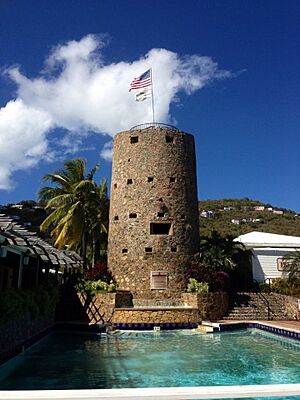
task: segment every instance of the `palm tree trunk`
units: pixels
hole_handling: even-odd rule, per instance
[[[93,235],[92,244],[92,268],[96,267],[95,266],[96,258],[96,240],[95,235]]]
[[[87,234],[85,233],[83,233],[82,242],[82,254],[81,254],[83,261],[83,269],[86,270],[87,268]]]

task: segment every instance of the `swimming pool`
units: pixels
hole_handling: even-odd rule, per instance
[[[275,384],[300,382],[300,343],[289,339],[283,339],[277,336],[252,329],[246,330],[202,335],[195,331],[151,332],[124,332],[112,335],[97,335],[73,334],[60,332],[50,335],[18,357],[0,368],[0,390],[12,390],[108,388],[195,386]]]

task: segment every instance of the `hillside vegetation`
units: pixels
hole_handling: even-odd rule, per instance
[[[293,211],[282,208],[274,207],[270,204],[266,204],[259,201],[251,200],[247,198],[239,199],[205,200],[199,202],[199,210],[200,232],[200,236],[210,236],[212,231],[216,231],[222,235],[229,235],[238,236],[253,231],[259,231],[271,233],[296,236],[300,236],[300,217]]]
[[[199,211],[200,233],[201,237],[206,236],[210,236],[214,230],[223,236],[228,235],[238,236],[255,230],[272,233],[296,236],[300,236],[300,217],[293,211],[287,209],[275,207],[258,201],[244,198],[240,199],[205,200],[199,202]],[[47,216],[47,214],[43,207],[32,201],[27,200],[19,203],[23,208],[12,205],[0,206],[0,213],[3,212],[13,217],[15,221],[26,225],[28,229],[37,232],[40,236],[39,226]],[[262,210],[253,210],[257,206],[265,208]],[[273,212],[283,212],[282,216]],[[47,234],[42,234],[43,237],[47,238]],[[235,223],[231,222],[235,219]]]

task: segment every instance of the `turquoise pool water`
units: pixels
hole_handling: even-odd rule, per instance
[[[65,333],[56,333],[49,336],[17,358],[0,368],[0,390],[102,388],[186,386],[239,385],[289,383],[300,383],[300,343],[273,335],[254,330],[242,330],[244,331],[202,335],[196,332],[180,331],[154,333],[150,332],[140,333],[132,332],[110,335],[85,335]]]

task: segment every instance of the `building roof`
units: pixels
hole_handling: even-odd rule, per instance
[[[80,256],[73,251],[67,251],[59,250],[37,236],[36,233],[26,230],[24,226],[13,221],[14,220],[5,214],[0,214],[0,245],[15,248],[16,246],[20,248],[22,252],[24,251],[34,256],[38,257],[45,262],[55,265],[60,265],[64,266],[77,267],[81,266],[82,260]]]
[[[243,243],[246,247],[251,248],[260,247],[283,248],[300,248],[300,237],[276,234],[263,232],[254,231],[246,234],[241,235],[234,239],[235,241]]]

